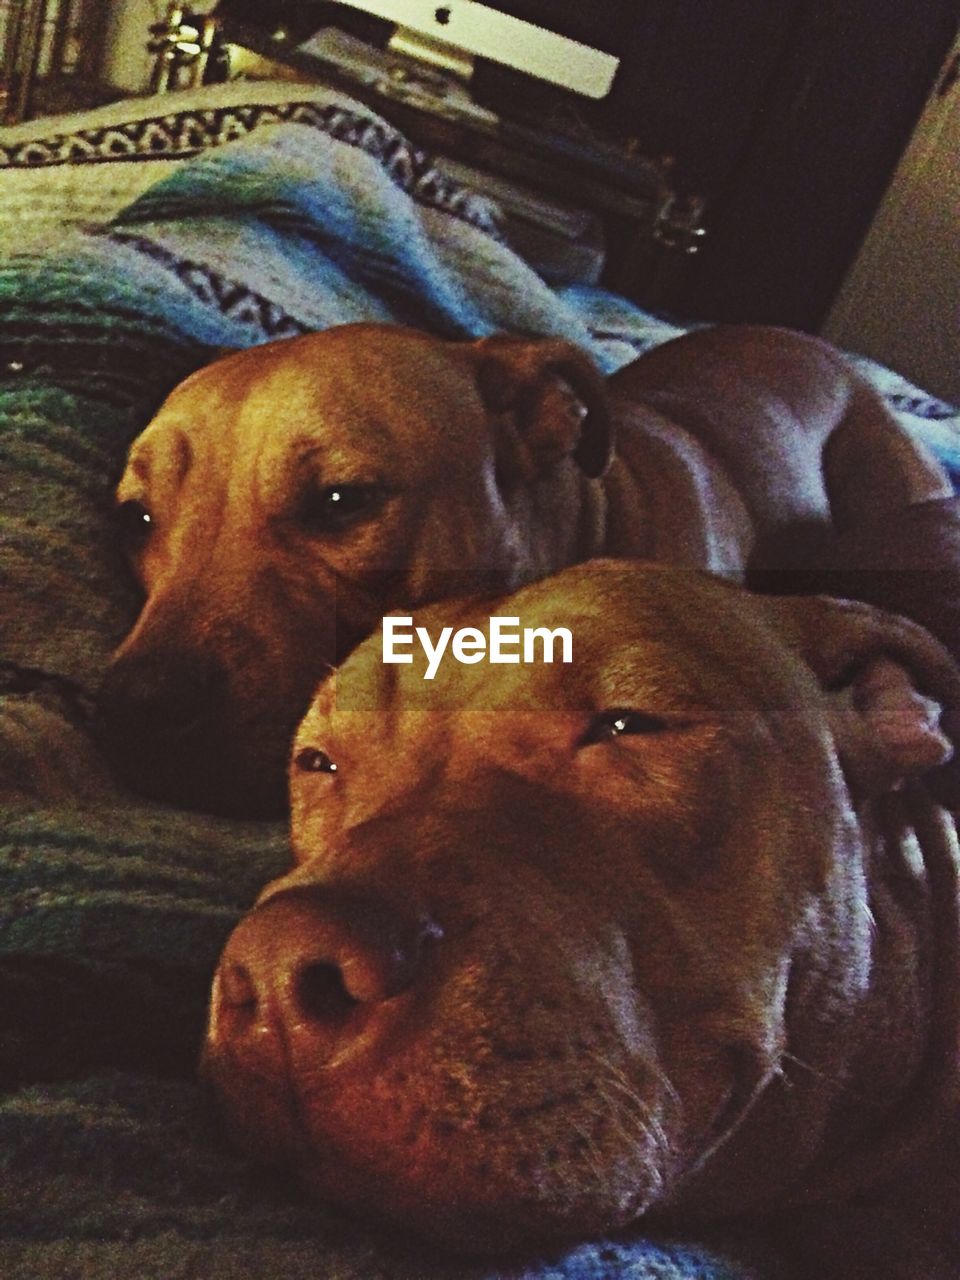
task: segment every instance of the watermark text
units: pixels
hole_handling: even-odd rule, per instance
[[[435,640],[424,626],[413,626],[413,617],[387,616],[383,618],[382,656],[384,664],[412,664],[414,647],[418,643],[428,661],[423,679],[433,680],[448,651],[458,663],[471,665],[485,661],[495,664],[571,663],[573,659],[573,636],[568,628],[521,627],[519,617],[491,616],[487,631],[474,627],[455,628],[444,625]],[[559,658],[554,657],[559,645]]]

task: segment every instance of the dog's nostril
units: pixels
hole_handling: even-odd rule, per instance
[[[340,1026],[348,1020],[361,1003],[347,990],[341,970],[333,963],[315,962],[304,966],[296,976],[294,987],[294,997],[300,1013],[311,1021],[323,1023],[329,1026]]]
[[[429,964],[426,952],[443,937],[440,927],[424,913],[380,894],[346,886],[305,885],[276,890],[237,925],[221,957],[220,977],[211,1010],[211,1036],[225,1040],[258,1035],[261,1046],[278,1037],[289,1045],[308,1042],[320,1063],[351,1044],[363,1046],[402,1022],[416,1002],[418,982],[425,967],[436,977],[436,964]],[[396,1000],[388,1012],[381,1014],[382,1006]]]
[[[220,970],[220,994],[224,1003],[234,1009],[255,1009],[258,1003],[256,987],[251,975],[245,966],[235,963],[223,963]]]

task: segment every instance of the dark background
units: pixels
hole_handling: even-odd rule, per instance
[[[658,0],[635,5],[627,58],[630,73],[615,85],[610,112],[632,119],[645,146],[676,155],[679,180],[708,195],[710,233],[689,286],[689,309],[717,319],[746,319],[817,328],[868,226],[960,24],[958,0]]]
[[[855,255],[960,24],[960,0],[485,0],[490,4],[620,54],[623,61],[609,99],[598,105],[579,100],[575,108],[589,126],[654,156],[672,156],[674,180],[680,190],[706,197],[708,237],[690,267],[675,309],[689,318],[770,322],[816,331]],[[332,21],[374,40],[381,24],[323,0],[221,0],[217,12],[262,23],[266,12],[307,34]],[[524,89],[491,66],[477,76],[478,96],[520,103]],[[539,87],[527,85],[528,109],[537,112]]]

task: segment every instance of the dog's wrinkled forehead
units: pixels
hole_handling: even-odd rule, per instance
[[[711,724],[743,743],[762,739],[825,778],[839,760],[853,801],[859,805],[913,777],[924,776],[949,805],[955,803],[955,772],[950,763],[960,742],[960,679],[947,655],[926,632],[891,614],[824,598],[763,598],[706,574],[663,566],[594,560],[504,598],[432,606],[402,620],[409,649],[403,666],[385,664],[385,636],[374,635],[341,669],[332,688],[321,689],[302,726],[300,741],[331,734],[372,752],[374,740],[389,751],[419,735],[426,744],[444,735],[452,741],[497,747],[497,734],[488,724],[480,733],[474,712],[499,713],[504,729],[532,752],[540,742],[568,740],[571,747],[598,732],[637,733],[637,714],[671,732]],[[519,632],[552,636],[552,661],[545,660],[545,644],[503,666],[490,662],[496,618],[511,628],[515,652]],[[482,651],[466,663],[455,654],[457,635]],[[557,656],[559,632],[567,634],[569,654]],[[618,712],[635,717],[618,729]]]
[[[468,361],[459,343],[440,344],[412,331],[365,325],[344,327],[239,351],[203,368],[175,388],[133,448],[130,457],[150,458],[169,449],[172,438],[185,435],[196,452],[218,452],[224,461],[248,463],[254,450],[264,455],[290,455],[320,446],[334,472],[366,457],[394,470],[423,459],[421,432],[404,431],[404,420],[431,421],[435,449],[448,441],[461,450],[479,437],[467,409],[472,402],[477,413],[481,403]],[[403,405],[403,415],[398,418],[396,405]]]
[[[752,597],[695,571],[682,572],[655,565],[595,560],[505,597],[446,603],[412,613],[402,626],[404,662],[385,663],[384,634],[374,633],[318,691],[299,734],[304,742],[335,729],[369,736],[371,716],[383,735],[395,715],[481,712],[562,713],[583,719],[596,712],[623,707],[677,720],[694,717],[730,721],[768,708],[803,707],[815,688],[805,668],[791,656]],[[488,637],[486,657],[461,663],[454,653],[454,636],[467,629]],[[510,642],[511,661],[490,663],[489,639],[492,618],[503,619],[509,633],[520,638]],[[431,658],[424,646],[442,643],[446,633],[446,647],[427,678]],[[528,660],[524,660],[526,631],[535,633]],[[562,631],[570,633],[569,655],[563,653]],[[718,629],[726,634],[724,645],[714,643]]]

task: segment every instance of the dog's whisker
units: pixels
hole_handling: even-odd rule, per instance
[[[830,1072],[821,1069],[789,1052],[784,1051],[781,1055],[781,1063],[788,1062],[800,1068],[819,1081],[833,1086],[840,1091],[848,1101],[871,1105],[871,1099],[861,1091],[851,1087],[849,1081],[842,1073]],[[788,1080],[781,1066],[778,1066],[777,1075],[788,1084],[795,1087],[796,1082]]]
[[[607,1106],[608,1119],[642,1162],[649,1165],[652,1147],[654,1152],[666,1158],[671,1154],[672,1144],[661,1121],[657,1119],[650,1106],[642,1097],[620,1068],[603,1055],[594,1052],[591,1056],[603,1073],[596,1081],[601,1098]],[[679,1104],[676,1092],[661,1070],[654,1069],[655,1077],[664,1084],[666,1094]],[[637,1140],[634,1129],[645,1139],[646,1143]]]
[[[598,1183],[602,1183],[607,1178],[607,1171],[603,1157],[593,1134],[582,1124],[573,1119],[570,1124],[570,1130],[582,1144],[582,1149],[586,1157],[585,1162]]]
[[[635,1085],[631,1082],[622,1068],[615,1065],[608,1058],[594,1050],[590,1057],[607,1073],[608,1079],[627,1094],[639,1102],[640,1098]],[[663,1069],[659,1064],[648,1062],[644,1064],[644,1071],[651,1076],[661,1088],[669,1101],[679,1110],[682,1105],[680,1095]]]

